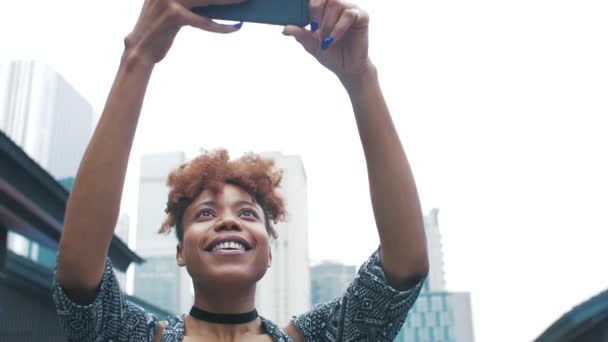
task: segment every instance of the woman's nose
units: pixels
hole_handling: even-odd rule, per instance
[[[228,214],[228,215],[223,216],[221,221],[217,223],[215,230],[218,231],[230,231],[232,230],[237,231],[241,231],[242,229],[238,222],[234,217],[233,215]]]

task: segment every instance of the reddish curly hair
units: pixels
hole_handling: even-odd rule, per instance
[[[183,241],[183,234],[182,217],[185,210],[204,189],[209,189],[216,192],[222,184],[231,184],[239,186],[251,195],[256,202],[261,206],[264,213],[266,230],[271,237],[276,239],[278,235],[272,225],[284,220],[286,216],[284,201],[278,190],[281,184],[283,172],[275,168],[274,160],[252,153],[248,153],[237,159],[230,160],[228,151],[224,149],[218,149],[213,151],[202,150],[200,155],[192,160],[181,165],[169,174],[167,181],[170,190],[165,211],[167,215],[158,233],[169,234],[174,226],[178,240]]]

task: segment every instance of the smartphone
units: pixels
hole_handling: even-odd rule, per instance
[[[261,23],[275,25],[295,25],[301,27],[308,25],[309,21],[309,0],[246,0],[240,4],[224,5],[213,5],[193,8],[193,12],[214,19]]]

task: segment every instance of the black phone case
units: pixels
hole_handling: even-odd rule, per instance
[[[195,7],[192,12],[214,19],[239,21],[261,23],[277,25],[294,25],[302,27],[306,26],[309,21],[308,0],[245,0],[244,2],[232,5],[213,5],[202,7]]]

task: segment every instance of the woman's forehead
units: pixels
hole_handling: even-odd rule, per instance
[[[195,200],[195,202],[199,202],[209,200],[222,200],[230,202],[236,200],[244,200],[249,201],[253,203],[256,202],[252,195],[241,187],[231,184],[222,184],[214,189],[205,189],[199,194]]]

